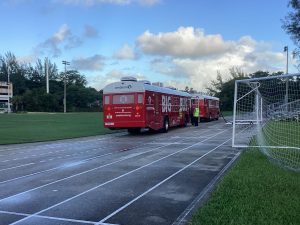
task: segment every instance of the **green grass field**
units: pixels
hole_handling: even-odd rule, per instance
[[[299,147],[300,145],[300,122],[292,121],[271,121],[266,124],[263,129],[264,139],[266,145],[283,146]]]
[[[227,116],[233,116],[233,111],[222,111],[222,113],[224,117]]]
[[[263,225],[295,225],[300,223],[300,174],[282,169],[275,164],[269,162],[265,155],[261,154],[258,149],[248,149],[242,153],[236,164],[221,181],[212,195],[210,199],[193,217],[190,225],[219,225],[223,224],[240,225],[252,225],[256,224]]]
[[[44,141],[78,137],[98,135],[112,133],[109,129],[104,129],[103,124],[102,113],[66,113],[68,114],[58,113],[53,114],[45,113],[38,113],[34,114],[0,114],[0,144],[22,143],[27,142]]]

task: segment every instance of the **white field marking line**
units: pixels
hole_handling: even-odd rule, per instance
[[[25,164],[21,165],[8,168],[2,169],[0,169],[0,173],[2,171],[13,169],[27,166],[35,164],[36,163],[27,163],[29,164]]]
[[[109,215],[102,219],[102,220],[98,222],[101,223],[107,220],[115,215],[129,206],[147,194],[161,185],[175,176],[203,158],[220,147],[231,139],[231,138],[221,144],[207,152],[192,162],[182,168],[176,172],[169,176],[146,191],[124,205]],[[97,225],[99,225],[98,223]]]
[[[13,181],[28,177],[36,175],[43,173],[48,172],[62,168],[65,168],[65,165],[61,166],[60,166],[45,170],[29,174],[22,176],[7,180],[3,181],[0,182],[0,184],[2,184]],[[86,163],[85,162],[93,159],[102,157],[113,154],[114,153],[107,153],[102,155],[101,155],[78,161],[79,162],[74,162],[74,166],[77,165],[82,162],[82,163]]]
[[[55,220],[68,222],[72,222],[88,224],[93,224],[97,223],[97,222],[81,220],[72,219],[57,217],[46,216],[38,215],[33,216],[33,217],[45,219]],[[32,214],[22,213],[7,211],[1,211],[0,209],[0,215],[1,213],[4,214],[12,215],[23,216],[29,216]],[[119,224],[103,223],[99,225],[117,225]]]
[[[200,193],[184,211],[172,224],[173,225],[178,225],[183,224],[182,222],[186,223],[185,219],[195,207],[198,202],[210,191],[212,190],[212,188],[220,178],[228,169],[235,161],[238,157],[239,157],[240,153],[239,151],[223,168],[210,182]],[[180,220],[178,223],[177,221],[180,219]]]
[[[124,161],[149,152],[154,151],[161,148],[168,146],[166,145],[167,146],[162,146],[154,148],[151,149],[137,154],[136,153],[131,156],[128,156],[113,162],[88,170],[75,174],[72,175],[55,181],[39,186],[17,194],[1,199],[0,198],[0,202],[26,193],[54,184],[71,178],[87,173],[88,173],[95,170],[118,163],[122,161]],[[156,153],[157,154],[161,152]]]
[[[176,154],[180,152],[182,152],[205,141],[204,139],[203,141],[196,143],[188,147],[182,149],[170,154],[163,157],[145,165],[130,171],[124,174],[112,179],[105,182],[74,196],[67,199],[49,207],[39,211],[35,213],[30,216],[24,218],[11,224],[12,225],[13,225],[26,220],[34,216],[49,210],[74,199],[92,191],[98,188],[115,181],[135,172],[151,165],[164,159]],[[225,132],[227,130],[223,130],[225,131],[220,132],[215,135],[216,136],[220,134]],[[100,221],[101,223],[104,221]],[[209,137],[207,140],[210,139]]]

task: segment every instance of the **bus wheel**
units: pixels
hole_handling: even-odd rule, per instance
[[[128,131],[128,133],[132,134],[136,134],[140,133],[140,128],[129,128]]]
[[[163,130],[161,130],[165,133],[167,133],[169,129],[169,122],[168,118],[165,118],[164,121]]]

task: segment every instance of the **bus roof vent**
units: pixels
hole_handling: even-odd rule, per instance
[[[137,79],[135,77],[131,77],[129,76],[127,77],[123,77],[122,76],[121,81],[130,81],[137,82]]]
[[[161,82],[156,82],[152,83],[152,85],[159,86],[159,87],[163,87],[163,83]]]
[[[147,80],[140,80],[139,82],[146,84],[151,85],[151,82]]]

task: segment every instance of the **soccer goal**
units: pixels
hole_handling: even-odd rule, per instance
[[[289,74],[287,75],[275,76],[238,80],[235,83],[233,123],[233,128],[232,147],[257,147],[271,159],[286,167],[300,172],[300,74]]]

